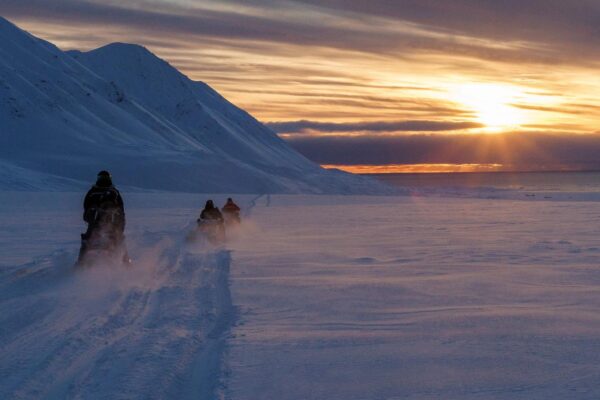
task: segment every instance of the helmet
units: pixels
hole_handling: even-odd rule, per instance
[[[102,187],[108,187],[112,186],[112,179],[111,175],[108,171],[104,170],[103,170],[98,173],[96,185]]]
[[[98,178],[102,177],[105,178],[111,178],[111,174],[107,171],[105,170],[101,170],[97,175]]]

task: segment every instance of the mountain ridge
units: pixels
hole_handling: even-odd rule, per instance
[[[287,143],[245,111],[235,106],[208,85],[191,79],[141,45],[117,42],[87,52],[75,51],[64,52],[57,47],[22,30],[0,16],[0,153],[0,161],[14,165],[14,170],[63,178],[65,182],[86,182],[93,179],[97,170],[110,168],[119,184],[142,189],[195,192],[268,193],[383,193],[389,191],[385,186],[369,179],[335,171],[325,170],[292,149]]]

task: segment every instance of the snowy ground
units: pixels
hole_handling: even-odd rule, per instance
[[[235,315],[228,284],[231,255],[230,250],[199,244],[191,245],[185,241],[186,226],[197,210],[188,208],[165,209],[164,202],[175,207],[178,196],[155,195],[149,203],[146,195],[135,195],[129,215],[129,246],[136,263],[131,267],[99,265],[83,270],[73,269],[77,248],[77,235],[81,229],[78,209],[81,195],[3,193],[0,234],[3,252],[0,276],[0,399],[213,399],[221,390],[223,352],[229,328]],[[19,265],[22,260],[33,256],[33,260]]]
[[[257,199],[243,230],[234,234],[225,249],[186,247],[182,241],[184,229],[205,199],[204,195],[128,195],[128,239],[136,264],[131,271],[99,268],[74,275],[69,267],[78,245],[80,195],[0,193],[0,266],[0,398],[203,398],[254,399],[594,399],[600,398],[600,269],[600,202],[589,202],[405,197],[351,197],[267,196]],[[253,197],[239,199],[250,209]]]
[[[229,360],[232,373],[227,394],[233,399],[600,399],[600,341],[600,268],[600,203],[586,203],[406,198],[315,198],[306,206],[294,198],[274,198],[269,208],[257,207],[253,215],[263,232],[236,250],[232,279],[235,304],[240,305],[241,320],[231,344]]]

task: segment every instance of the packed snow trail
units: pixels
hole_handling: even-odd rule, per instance
[[[228,330],[235,317],[229,289],[230,252],[222,249],[210,249],[185,243],[183,234],[146,232],[133,248],[137,258],[133,268],[99,265],[83,270],[72,268],[74,254],[60,252],[22,266],[3,269],[0,276],[0,399],[42,399],[120,399],[143,398],[210,399],[218,397],[223,354]]]

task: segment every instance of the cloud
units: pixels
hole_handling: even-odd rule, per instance
[[[555,134],[524,132],[515,132],[503,134],[430,134],[391,135],[330,136],[296,135],[286,139],[294,148],[309,158],[321,164],[346,165],[424,164],[500,164],[522,170],[542,170],[566,168],[588,170],[600,170],[600,134],[577,135],[570,133]]]
[[[151,37],[167,34],[182,36],[189,35],[215,38],[334,48],[376,54],[392,54],[402,57],[415,53],[459,55],[497,61],[534,63],[576,62],[581,65],[582,59],[598,60],[600,53],[597,47],[600,34],[597,28],[600,17],[600,6],[591,1],[577,0],[568,2],[551,0],[532,0],[524,2],[514,0],[498,1],[455,0],[442,2],[430,0],[371,1],[305,0],[273,2],[269,0],[239,1],[201,1],[193,3],[166,1],[136,1],[125,7],[123,2],[74,0],[3,0],[0,6],[0,14],[17,18],[34,18],[47,22],[51,21],[119,27],[145,32]]]
[[[107,2],[78,0],[54,0],[50,3],[46,0],[4,0],[0,6],[0,11],[4,15],[17,18],[33,18],[73,23],[118,26],[145,31],[151,36],[155,36],[159,32],[163,34],[200,36],[249,41],[260,41],[308,46],[312,45],[364,51],[385,52],[389,47],[382,38],[389,35],[384,31],[362,31],[360,27],[340,26],[319,23],[310,19],[284,19],[264,13],[253,13],[233,11],[229,8],[195,9],[172,3],[163,2],[143,7],[128,7]]]
[[[556,0],[371,0],[157,0],[0,0],[0,13],[33,33],[66,48],[90,49],[112,41],[134,42],[144,45],[194,79],[205,81],[233,102],[263,120],[276,121],[318,120],[331,121],[440,121],[430,127],[392,126],[367,126],[372,132],[450,130],[457,121],[477,120],[476,110],[452,98],[452,86],[472,82],[514,86],[527,92],[546,94],[509,99],[511,104],[528,117],[523,126],[557,131],[556,126],[581,125],[568,131],[594,131],[600,122],[596,106],[598,98],[597,68],[600,64],[600,2],[593,0],[560,1]],[[332,134],[364,127],[320,126]],[[283,125],[289,134],[300,130],[296,126]]]
[[[331,133],[342,132],[358,132],[362,131],[377,132],[422,132],[449,131],[470,129],[483,127],[483,125],[472,122],[457,122],[429,121],[417,120],[413,121],[373,122],[347,123],[336,123],[320,122],[305,120],[297,121],[275,122],[267,122],[266,125],[278,133],[284,133],[288,134],[299,133],[303,133],[307,131],[315,131]]]
[[[477,38],[484,38],[501,43],[536,43],[545,48],[553,57],[562,58],[561,55],[592,57],[597,59],[600,54],[597,44],[600,39],[600,2],[593,0],[526,0],[449,0],[445,1],[433,0],[374,0],[367,2],[360,0],[296,0],[295,3],[321,7],[337,12],[349,12],[405,21],[425,26],[432,30],[452,36],[461,35]],[[584,55],[580,53],[583,48],[590,52]],[[524,57],[528,50],[525,46],[523,50]]]

